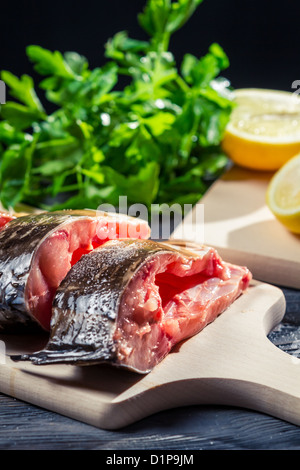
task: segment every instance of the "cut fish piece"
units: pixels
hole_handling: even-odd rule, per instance
[[[7,212],[1,211],[0,212],[0,231],[5,227],[7,223],[16,218],[15,216]]]
[[[18,323],[27,324],[38,323],[44,330],[49,330],[53,297],[57,288],[72,266],[80,259],[82,255],[100,246],[111,238],[125,237],[135,237],[148,238],[151,230],[145,221],[120,214],[111,214],[95,211],[63,211],[61,212],[43,213],[36,215],[29,215],[11,220],[0,233],[0,329],[14,328]]]
[[[30,360],[35,364],[67,363],[84,365],[107,362],[117,366],[128,368],[140,373],[146,373],[153,369],[171,350],[177,343],[198,333],[228,307],[248,286],[252,277],[249,269],[224,262],[213,248],[203,246],[198,253],[149,240],[113,240],[84,256],[71,269],[58,288],[53,303],[53,312],[49,342],[44,350],[28,355],[24,355],[15,359]]]

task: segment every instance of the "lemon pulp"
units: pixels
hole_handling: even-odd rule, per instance
[[[300,154],[291,159],[279,170],[273,176],[268,186],[267,193],[267,202],[268,206],[277,219],[282,223],[290,230],[295,233],[300,233]]]
[[[229,122],[227,126],[222,144],[223,149],[233,161],[242,166],[258,170],[276,170],[297,153],[300,152],[300,97],[293,93],[273,90],[255,89],[241,89],[235,91],[235,100],[236,106],[233,111]]]
[[[283,209],[287,209],[292,210],[300,208],[300,187],[299,183],[300,179],[300,166],[298,170],[294,174],[291,170],[287,176],[287,181],[284,180],[278,183],[278,187],[275,196],[275,202],[277,206]],[[296,186],[298,182],[299,187]]]

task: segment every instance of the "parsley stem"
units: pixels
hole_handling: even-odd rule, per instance
[[[185,93],[189,94],[191,90],[190,89],[190,88],[186,82],[184,81],[180,75],[177,75],[176,80],[176,82]]]

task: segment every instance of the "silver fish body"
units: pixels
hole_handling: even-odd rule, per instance
[[[246,268],[233,266],[223,262],[214,249],[204,246],[198,254],[187,250],[148,240],[128,240],[109,241],[100,248],[85,255],[72,267],[57,290],[53,303],[50,338],[45,348],[35,353],[15,358],[17,360],[29,360],[38,365],[59,363],[83,365],[106,363],[132,370],[139,373],[148,373],[169,353],[175,344],[197,333],[227,308],[247,287],[251,279],[251,274]]]

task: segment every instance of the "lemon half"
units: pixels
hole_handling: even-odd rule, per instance
[[[296,93],[282,91],[261,89],[239,89],[234,92],[234,100],[236,104],[226,129],[222,145],[224,152],[236,163],[241,166],[257,170],[273,171],[278,169],[292,157],[300,152],[300,98]]]
[[[283,224],[291,231],[300,235],[300,154],[292,158],[286,163],[274,174],[269,183],[266,195],[266,199],[268,207],[279,221]]]

